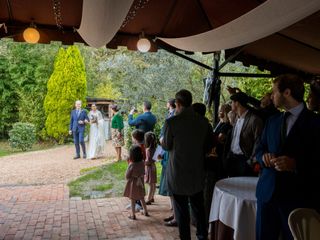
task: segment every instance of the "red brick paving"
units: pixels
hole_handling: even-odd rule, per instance
[[[178,239],[178,233],[177,228],[164,227],[162,219],[170,214],[168,198],[156,196],[156,203],[149,207],[150,218],[137,213],[138,220],[134,221],[127,219],[128,212],[124,207],[130,203],[127,198],[115,198],[88,200],[69,200],[68,191],[66,185],[60,184],[58,185],[33,186],[21,187],[0,187],[0,239],[81,239],[137,239],[141,240],[154,239]]]

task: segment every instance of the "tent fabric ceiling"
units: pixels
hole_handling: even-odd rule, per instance
[[[253,65],[263,66],[263,68],[271,70],[275,72],[281,72],[281,66],[272,66],[272,63],[276,63],[294,70],[316,75],[320,75],[320,32],[315,29],[320,29],[320,10],[314,14],[279,32],[267,37],[251,43],[244,46],[241,52],[236,59],[245,63],[250,63]],[[231,55],[233,51],[231,50],[226,51],[227,55]]]
[[[184,37],[202,33],[214,29],[227,23],[250,11],[264,2],[266,0],[148,0],[143,8],[138,9],[133,17],[123,26],[119,30],[112,40],[107,44],[107,48],[116,48],[120,46],[126,46],[132,50],[136,50],[136,43],[142,30],[152,39],[156,37],[173,38]],[[264,68],[280,71],[286,67],[314,74],[319,74],[319,63],[320,33],[320,14],[317,13],[280,32],[281,36],[262,39],[244,46],[242,51],[232,60],[240,60],[248,64],[257,65]],[[8,34],[0,28],[0,37],[12,37],[16,41],[24,41],[21,36],[24,29],[29,26],[32,19],[37,26],[41,34],[40,43],[46,43],[53,41],[61,41],[65,44],[73,44],[73,42],[84,42],[80,35],[74,30],[80,28],[83,0],[76,0],[60,1],[63,31],[56,26],[53,8],[52,0],[0,0],[0,23],[5,23],[8,29]],[[299,51],[295,54],[291,53],[292,49],[281,47],[280,43],[286,46],[299,45]],[[142,0],[134,0],[128,15],[134,11],[136,5]],[[227,55],[233,54],[233,49],[225,51]],[[157,47],[155,43],[152,47],[152,51],[156,51]],[[288,42],[295,42],[295,44],[288,44]],[[273,47],[275,43],[279,47]]]
[[[75,28],[79,28],[82,14],[82,0],[76,0],[60,1],[61,5],[61,13],[63,30],[60,30],[56,25],[55,17],[54,13],[52,0],[0,0],[0,23],[5,23],[9,33],[0,30],[0,38],[8,36],[13,38],[16,41],[23,41],[22,34],[23,30],[33,22],[35,23],[40,33],[40,43],[48,43],[51,41],[60,41],[64,44],[72,44],[75,42],[83,42],[82,38],[80,37],[78,33],[74,31]]]
[[[107,1],[101,0],[83,0],[83,8],[82,19],[80,27],[78,30],[79,33],[85,41],[89,46],[97,48],[105,46],[114,37],[124,21],[131,6],[134,0],[111,0]]]
[[[195,52],[211,52],[238,47],[252,42],[279,31],[303,19],[320,10],[320,0],[310,0],[307,2],[303,2],[300,0],[269,0],[245,14],[230,22],[212,30],[200,34],[179,38],[161,38],[159,39],[178,49]]]

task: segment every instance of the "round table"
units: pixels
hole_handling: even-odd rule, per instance
[[[213,223],[211,226],[211,231],[215,231],[215,239],[226,239],[230,238],[230,230],[228,233],[228,228],[231,229],[231,237],[235,240],[254,240],[255,238],[256,201],[255,192],[258,179],[257,177],[235,177],[231,178],[223,179],[217,182],[215,186],[211,207],[209,222]],[[219,229],[219,225],[226,225]]]

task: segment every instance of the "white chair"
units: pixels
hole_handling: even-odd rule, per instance
[[[293,236],[295,240],[319,240],[320,238],[320,215],[316,210],[312,209],[303,208],[299,208],[294,210],[290,213],[288,220],[289,227]]]

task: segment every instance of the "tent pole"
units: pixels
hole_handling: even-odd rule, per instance
[[[213,68],[212,75],[213,83],[211,96],[213,100],[213,126],[215,126],[218,122],[218,112],[220,101],[221,83],[219,71],[220,52],[214,52],[213,55]]]

